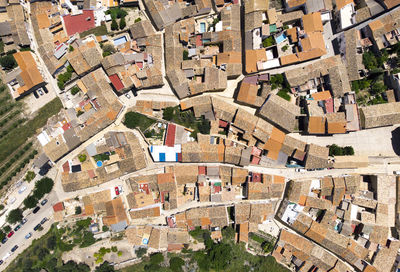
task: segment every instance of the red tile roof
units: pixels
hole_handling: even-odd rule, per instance
[[[81,33],[95,27],[95,21],[94,14],[93,10],[83,10],[83,13],[78,15],[71,16],[70,14],[68,15],[63,16],[63,18],[66,30],[68,35],[70,36],[75,34],[76,33]]]
[[[53,204],[53,208],[54,212],[56,212],[64,210],[63,202],[60,202],[56,203],[54,206]]]
[[[201,175],[205,175],[206,173],[206,167],[204,166],[199,166],[198,169],[198,174]]]
[[[114,75],[109,76],[109,80],[110,79],[112,84],[117,91],[118,91],[124,88],[124,86],[122,82],[118,76],[117,74],[112,74]]]
[[[167,134],[165,140],[165,145],[170,147],[174,147],[175,141],[176,125],[172,124],[169,124],[167,128]]]

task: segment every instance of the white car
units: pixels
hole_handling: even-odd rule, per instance
[[[2,258],[3,261],[7,261],[5,260],[8,259],[11,255],[11,253],[9,252]]]
[[[295,171],[298,172],[306,172],[306,169],[300,168],[296,168]]]
[[[14,197],[10,199],[7,203],[8,205],[12,205],[16,200],[16,198]]]
[[[20,188],[18,192],[20,194],[22,194],[27,188],[28,187],[24,186]]]

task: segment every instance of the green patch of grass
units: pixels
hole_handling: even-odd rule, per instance
[[[279,91],[278,91],[277,95],[286,100],[289,101],[291,100],[291,96],[284,90],[283,89]]]
[[[163,119],[176,123],[185,127],[193,129],[193,132],[191,133],[191,137],[195,138],[197,137],[197,133],[208,134],[210,133],[210,122],[204,118],[195,118],[193,111],[189,110],[181,111],[178,105],[174,107],[168,107],[164,109],[163,114]]]
[[[141,130],[143,132],[149,127],[156,122],[156,121],[146,116],[136,112],[129,112],[125,114],[124,125],[131,129],[137,128]]]
[[[21,126],[12,131],[3,138],[0,142],[0,163],[9,158],[10,154],[11,154],[27,141],[31,137],[36,134],[36,130],[44,126],[47,122],[48,118],[58,113],[62,109],[62,104],[59,98],[55,98],[47,104],[41,108],[36,116]]]
[[[83,38],[87,36],[92,34],[96,36],[100,36],[107,35],[108,33],[107,28],[105,24],[103,24],[99,26],[83,32],[81,34],[80,32],[80,37]]]

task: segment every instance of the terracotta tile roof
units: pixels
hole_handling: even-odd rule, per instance
[[[311,116],[309,117],[308,126],[308,133],[311,134],[325,134],[325,125],[326,121],[325,117],[321,116]]]
[[[20,95],[28,91],[32,88],[44,82],[43,78],[37,67],[36,63],[30,51],[23,51],[12,54],[21,70],[20,75],[24,83],[24,85],[18,88],[18,92]]]
[[[354,4],[354,1],[352,0],[336,0],[336,9],[339,10],[343,8],[345,6],[352,3]]]
[[[315,13],[311,13],[304,15],[302,19],[304,30],[307,33],[314,32],[316,31],[323,32],[323,28],[321,16],[320,12],[313,12]]]

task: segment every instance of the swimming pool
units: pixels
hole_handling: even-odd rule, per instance
[[[203,22],[201,22],[200,25],[200,33],[202,33],[206,32],[206,24]]]
[[[127,42],[127,40],[126,36],[123,36],[116,39],[114,39],[114,46],[118,46],[126,42]]]
[[[286,38],[285,34],[282,34],[278,36],[275,38],[277,44],[278,44],[284,41]]]

